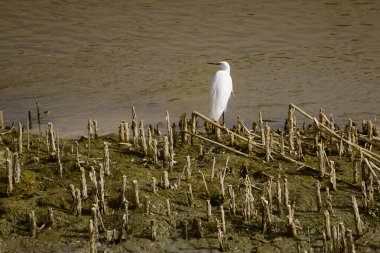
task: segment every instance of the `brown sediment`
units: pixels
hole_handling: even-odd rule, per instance
[[[88,136],[75,140],[60,138],[49,122],[46,142],[42,142],[39,135],[30,135],[27,143],[23,142],[22,127],[0,129],[0,163],[4,168],[0,173],[0,236],[2,240],[0,251],[24,251],[28,249],[57,251],[64,249],[92,252],[109,249],[118,252],[126,247],[131,251],[163,252],[167,247],[180,251],[181,247],[191,250],[251,251],[272,252],[274,248],[296,252],[298,248],[323,252],[333,249],[354,252],[355,247],[374,251],[380,247],[380,233],[379,206],[380,196],[376,190],[379,186],[379,155],[378,126],[371,122],[365,124],[366,131],[360,132],[351,121],[347,128],[339,131],[334,128],[332,122],[321,112],[318,120],[291,104],[285,132],[273,130],[261,121],[259,132],[247,129],[239,118],[238,126],[230,129],[208,120],[201,114],[194,112],[190,121],[182,116],[178,135],[166,113],[167,135],[157,135],[155,130],[145,128],[141,119],[138,130],[134,109],[132,126],[133,140],[126,136],[129,131],[127,122],[120,123],[119,133],[100,136],[94,130],[99,127],[91,119]],[[296,112],[301,112],[314,126],[298,128],[295,118]],[[205,120],[219,131],[216,135],[201,127],[200,120]],[[18,172],[13,168],[19,162],[22,169]],[[89,192],[86,180],[88,174],[90,179]],[[365,200],[357,205],[356,198]],[[181,180],[186,180],[186,184],[180,184]],[[326,199],[322,201],[322,190]],[[181,238],[187,239],[185,245]],[[213,180],[217,175],[220,180]]]

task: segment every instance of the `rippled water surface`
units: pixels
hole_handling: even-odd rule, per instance
[[[144,119],[145,123],[163,122],[167,109],[175,119],[182,113],[196,110],[207,115],[209,86],[216,67],[205,63],[212,61],[226,60],[231,64],[235,95],[231,98],[226,118],[231,124],[239,114],[248,124],[257,118],[258,112],[262,111],[266,119],[275,120],[281,126],[289,103],[295,103],[315,116],[321,106],[328,114],[333,113],[335,120],[342,124],[349,118],[356,120],[367,119],[378,120],[380,115],[380,0],[325,1],[292,0],[272,1],[245,0],[241,1],[208,0],[188,1],[128,1],[124,0],[104,1],[85,0],[77,1],[0,1],[0,110],[4,111],[5,121],[26,120],[28,110],[35,110],[35,100],[40,102],[42,111],[50,110],[52,114],[43,118],[44,122],[51,121],[67,136],[85,133],[88,118],[97,119],[103,132],[115,132],[120,120],[131,120],[131,107],[135,106],[139,119]]]

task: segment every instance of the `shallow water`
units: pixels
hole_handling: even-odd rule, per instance
[[[378,120],[380,113],[380,0],[347,1],[304,1],[300,0],[270,1],[247,0],[239,1],[141,1],[137,2],[121,0],[109,1],[38,1],[0,1],[0,110],[4,110],[5,121],[26,120],[28,110],[35,112],[35,101],[39,100],[42,111],[50,110],[52,114],[43,118],[43,122],[52,121],[63,135],[70,136],[86,133],[87,118],[96,118],[103,133],[116,131],[119,121],[131,119],[131,107],[135,106],[139,120],[143,118],[145,123],[156,123],[165,119],[165,111],[169,111],[176,120],[181,113],[196,110],[207,115],[209,86],[216,67],[204,63],[212,61],[226,60],[231,64],[235,95],[231,98],[226,116],[227,122],[232,123],[239,114],[247,124],[257,119],[258,112],[262,111],[265,119],[277,121],[274,125],[282,126],[289,103],[294,103],[316,116],[320,107],[328,114],[333,113],[335,120],[342,125],[349,118],[356,120],[367,119]]]

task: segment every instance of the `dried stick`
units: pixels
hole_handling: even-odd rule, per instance
[[[252,136],[249,136],[248,139],[248,149],[247,147],[248,151],[248,154],[253,154],[253,143],[254,141]],[[233,136],[232,134],[231,137]],[[232,144],[231,146],[233,146]]]
[[[151,220],[151,239],[152,241],[156,241],[157,237],[157,227],[154,220]]]
[[[336,180],[336,176],[335,165],[334,161],[330,161],[330,166],[331,170],[330,175],[330,185],[332,186],[332,190],[335,191],[337,190]]]
[[[35,213],[33,210],[28,214],[29,226],[29,231],[30,237],[31,237],[35,238],[36,236],[37,227]]]
[[[27,125],[27,150],[30,151],[30,133],[31,125],[30,120],[28,120]]]
[[[95,253],[97,252],[97,248],[96,243],[97,233],[96,229],[94,225],[94,220],[92,219],[90,219],[89,226],[89,231],[90,247],[90,253]]]
[[[190,156],[186,156],[186,180],[188,181],[190,178],[192,174],[191,165],[191,161]]]
[[[247,221],[251,218],[254,211],[254,198],[252,194],[252,189],[253,185],[251,183],[248,175],[247,174],[244,181],[245,191],[245,196],[243,204],[243,217],[245,221]]]
[[[147,134],[148,132],[147,136],[148,134],[147,139],[148,149],[148,153],[153,153],[154,148],[153,147],[153,139],[151,127],[148,127],[147,132],[148,130]]]
[[[211,172],[211,181],[212,183],[214,176],[215,178],[215,169],[216,159],[214,155],[213,160]]]
[[[98,239],[99,231],[98,221],[99,217],[98,219],[97,205],[95,204],[93,204],[91,210],[91,219],[93,222],[93,226],[96,239],[97,237]]]
[[[283,156],[285,156],[285,144],[284,137],[284,133],[285,132],[281,131],[280,140],[280,154]]]
[[[266,123],[265,128],[265,150],[266,158],[266,162],[269,163],[271,159],[273,160],[272,156],[271,155],[271,141],[270,128],[268,124],[269,123]]]
[[[174,144],[173,129],[171,126],[169,129],[169,168],[171,172],[173,170],[174,162]]]
[[[352,163],[353,167],[353,182],[354,184],[358,184],[359,179],[358,172],[359,161],[355,159],[355,161],[354,159]]]
[[[189,239],[188,234],[188,223],[186,220],[182,222],[183,228],[183,238],[184,240],[188,240]]]
[[[326,209],[324,212],[324,218],[325,228],[325,232],[327,239],[331,239],[332,238],[331,225],[330,218],[330,214]]]
[[[210,194],[208,188],[207,183],[205,179],[204,173],[203,172],[199,170],[199,172],[202,176],[202,180],[205,187],[206,195],[208,199],[210,198]]]
[[[169,143],[168,136],[164,136],[164,158],[163,163],[164,161],[164,166],[167,166],[170,160],[170,153],[169,148],[170,144]]]
[[[308,114],[298,107],[293,104],[289,104],[295,109],[306,117],[313,121],[318,129],[323,132],[329,135],[330,135],[340,141],[341,140],[345,143],[351,147],[352,147],[359,151],[363,152],[363,154],[372,160],[375,161],[380,164],[380,155],[370,151],[361,147],[357,144],[345,139],[327,127],[320,123],[315,118]]]
[[[207,208],[207,220],[210,221],[212,216],[212,209],[211,202],[208,198],[208,200],[206,200]]]
[[[338,241],[339,236],[339,232],[336,226],[333,226],[332,231],[332,246],[333,252],[340,252],[339,249],[339,239]]]
[[[243,141],[247,142],[248,139],[234,132],[230,131],[227,127],[223,126],[216,122],[201,114],[199,112],[193,111],[192,114],[192,118],[200,117],[201,118],[210,124],[218,128],[223,130],[228,134],[232,134],[236,137]],[[195,134],[195,125],[194,126],[194,131],[189,132]],[[195,122],[195,120],[192,121]],[[189,133],[188,131],[187,133]]]
[[[104,174],[104,175],[109,176],[111,174],[110,171],[110,156],[109,152],[108,143],[106,142],[104,142],[103,158]]]
[[[338,240],[338,248],[339,252],[347,252],[347,245],[346,230],[343,222],[340,222],[338,226],[339,235]]]
[[[333,204],[332,195],[330,193],[329,187],[326,187],[326,205],[327,209],[332,216],[333,213]]]
[[[190,183],[188,186],[187,198],[188,196],[188,204],[190,207],[194,207],[194,199],[192,190],[192,186]]]
[[[273,184],[273,178],[274,177],[270,176],[267,181],[267,183],[264,189],[266,189],[266,190],[268,194],[268,203],[270,212],[272,215],[273,207],[273,190],[272,192]],[[276,188],[279,190],[275,193],[277,193],[276,202],[279,213],[281,213],[281,188]]]
[[[88,159],[90,158],[91,146],[91,139],[93,131],[93,127],[92,120],[90,119],[88,119]]]
[[[92,165],[91,167],[91,171],[89,172],[89,176],[92,184],[91,187],[91,191],[93,196],[94,204],[97,205],[99,204],[98,191],[98,183],[97,181],[95,168]]]
[[[123,181],[122,179],[122,187],[119,199],[120,201],[120,206],[122,206],[127,201],[126,198],[126,193],[127,181],[127,177],[128,176],[124,175],[122,177]]]
[[[288,116],[287,123],[287,128],[289,136],[289,142],[290,154],[292,154],[295,152],[294,143],[294,128],[295,124],[294,119],[294,113],[295,109],[290,105],[289,106]]]
[[[285,176],[284,183],[284,205],[287,206],[290,204],[289,200],[289,196],[288,183],[287,179]]]
[[[379,190],[380,192],[380,180],[377,175],[375,171],[373,170],[375,169],[380,172],[380,169],[374,164],[367,160],[369,159],[365,158],[364,159],[365,162],[368,167],[368,168],[371,173],[371,174],[375,179],[377,183]]]
[[[59,168],[59,172],[61,179],[63,176],[63,166],[61,162],[61,156],[59,136],[58,130],[57,129],[56,135],[57,151],[57,160]]]
[[[95,139],[98,138],[98,129],[99,131],[98,126],[98,122],[96,120],[92,120],[92,123],[93,127],[92,125],[93,132],[93,136]]]
[[[226,226],[225,217],[223,205],[220,206],[221,218],[221,223],[223,224],[221,224],[224,236],[225,234],[226,236]]]
[[[7,194],[10,195],[13,191],[13,172],[12,163],[10,159],[7,159],[6,162],[6,166],[8,174],[8,181]]]
[[[133,106],[132,108],[132,124],[131,126],[133,137],[135,137],[135,133],[136,133],[135,129],[137,128],[137,124],[135,108]]]
[[[19,130],[18,145],[18,152],[21,157],[23,150],[23,127],[21,123],[19,121]]]
[[[40,112],[39,103],[37,100],[36,104],[37,108],[37,119],[39,131],[39,135],[41,139],[42,134],[41,127]]]
[[[14,153],[12,157],[13,157],[13,173],[14,181],[16,184],[20,183],[21,175],[21,167],[19,159],[19,153]]]
[[[262,196],[261,198],[262,210],[262,233],[264,234],[271,231],[271,222],[272,224],[270,210],[269,205],[267,200]]]
[[[316,184],[316,190],[317,204],[317,208],[318,212],[321,212],[322,208],[322,203],[321,190],[321,186],[319,181],[317,179]]]
[[[283,212],[282,207],[283,203],[282,202],[282,194],[281,183],[280,181],[281,177],[282,176],[278,175],[277,182],[277,209],[280,215],[281,216]],[[270,178],[270,182],[272,182],[272,178]],[[271,205],[271,202],[269,199],[269,204]],[[270,205],[270,209],[271,207]],[[270,184],[271,186],[271,183]]]
[[[166,203],[167,211],[166,212],[168,217],[170,218],[172,215],[171,207],[170,200],[169,198],[166,199]]]
[[[81,183],[82,195],[83,199],[87,199],[88,197],[87,184],[86,180],[86,176],[85,169],[82,167],[80,167],[81,175]]]
[[[50,151],[49,155],[55,155],[56,151],[55,136],[53,128],[53,125],[50,121],[48,124],[48,146]]]
[[[152,191],[153,194],[157,195],[157,185],[156,187],[157,181],[155,177],[152,177],[152,181],[151,185]]]
[[[193,221],[193,226],[194,234],[196,238],[202,238],[202,226],[201,219],[197,218],[194,218]]]
[[[147,141],[146,143],[145,132],[143,122],[143,120],[141,120],[139,124],[139,130],[140,142],[143,149],[143,152],[145,156],[148,154]]]
[[[125,123],[126,122],[122,121],[121,122],[119,125],[119,142],[123,142],[121,143],[125,142]]]
[[[46,226],[49,227],[55,227],[55,222],[53,210],[50,206],[48,209],[48,214],[46,220]]]
[[[81,216],[82,209],[81,198],[81,194],[80,189],[76,188],[78,189],[75,189],[75,200],[76,198],[75,205],[76,203],[75,213],[77,216]]]
[[[222,141],[221,134],[221,129],[219,128],[215,128],[215,131],[216,139],[219,143],[220,142]]]
[[[288,233],[289,235],[294,237],[297,236],[297,227],[294,220],[294,216],[295,208],[293,204],[293,206],[289,204],[287,206],[288,210],[287,223],[288,229]]]
[[[319,164],[319,174],[320,178],[323,178],[325,174],[325,165],[326,163],[325,158],[325,154],[324,147],[322,143],[318,143],[320,144],[317,144],[318,149],[317,153]]]
[[[265,133],[263,121],[262,112],[259,112],[259,124],[261,136],[261,142],[264,146],[265,145],[265,141],[266,141],[265,137]]]
[[[347,248],[347,253],[354,253],[356,252],[355,249],[354,241],[353,236],[352,230],[348,229],[346,231]]]
[[[149,215],[150,213],[150,208],[151,204],[150,206],[150,201],[148,197],[146,195],[145,197],[145,201],[144,210],[145,214]]]
[[[186,132],[192,136],[200,139],[206,141],[223,148],[235,153],[239,154],[243,156],[248,157],[248,154],[246,154],[237,150],[234,149],[222,144],[206,138],[197,134],[192,133],[190,132]]]
[[[375,205],[374,194],[373,180],[373,176],[374,175],[370,174],[367,187],[368,206],[369,211],[370,210],[373,209]],[[378,186],[379,188],[379,185]]]
[[[77,167],[80,168],[80,162],[79,149],[79,145],[78,141],[75,141],[76,145],[76,159]]]
[[[4,129],[4,124],[3,111],[0,111],[0,128],[1,130]]]
[[[163,174],[163,188],[166,190],[170,188],[170,184],[168,175],[168,171],[164,171]]]
[[[246,157],[249,157],[249,155],[234,149],[217,142],[211,140],[197,134],[192,133],[190,132],[186,132],[192,136],[211,143],[221,147],[230,151]],[[274,150],[271,152],[287,161],[294,163],[301,166],[305,166],[305,164],[301,162],[295,160],[289,157],[282,155],[278,152]],[[263,149],[263,147],[255,143],[254,142],[254,146],[259,147],[257,148]],[[240,136],[240,139],[241,139],[247,142],[248,140],[247,138],[243,137]],[[234,134],[236,135],[234,136],[239,136],[239,135]],[[227,132],[230,133],[234,133],[232,132]],[[195,113],[197,112],[193,112],[193,114]],[[203,117],[204,117],[207,119],[204,115]]]
[[[135,202],[136,208],[142,207],[141,206],[139,198],[139,189],[137,180],[133,180],[132,182],[133,184],[133,188],[134,192]]]
[[[358,237],[362,236],[364,232],[364,225],[360,217],[360,216],[357,203],[356,198],[353,194],[351,197],[352,198],[352,202],[354,214],[355,221],[356,227],[356,232]]]
[[[128,230],[129,223],[128,206],[129,202],[127,201],[126,200],[124,204],[125,206],[125,211],[122,218],[123,222],[123,223],[121,227],[121,239],[125,239],[126,238],[126,234]]]
[[[104,177],[104,169],[102,168],[102,164],[101,163],[99,174],[100,178],[99,182],[100,188],[100,192],[99,190],[100,195],[99,212],[100,210],[101,214],[105,214],[106,212],[105,194],[105,189],[104,182],[105,184]]]
[[[325,232],[322,233],[323,239],[322,251],[323,250],[322,252],[324,253],[328,253],[328,251],[327,238]]]
[[[130,140],[129,126],[128,122],[124,122],[124,131],[125,136],[124,138],[126,143],[127,141],[127,144]]]
[[[153,164],[156,165],[158,164],[158,150],[157,146],[158,144],[156,139],[154,139],[153,142]]]
[[[230,207],[230,213],[231,211],[232,215],[235,215],[236,213],[236,197],[234,192],[233,187],[232,185],[228,185],[228,189],[230,197],[230,202],[231,200]]]
[[[224,200],[225,197],[225,193],[224,182],[224,178],[223,173],[220,173],[219,178],[220,180],[219,181],[220,185],[221,195]]]
[[[227,251],[226,240],[226,235],[223,233],[221,224],[220,223],[218,219],[216,217],[215,221],[216,219],[218,234],[217,233],[218,237],[219,245],[219,250],[223,252]]]

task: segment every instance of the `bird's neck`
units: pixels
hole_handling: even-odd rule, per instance
[[[221,69],[221,71],[224,71],[228,73],[229,75],[230,73],[230,69],[228,68],[224,68],[226,69]]]

